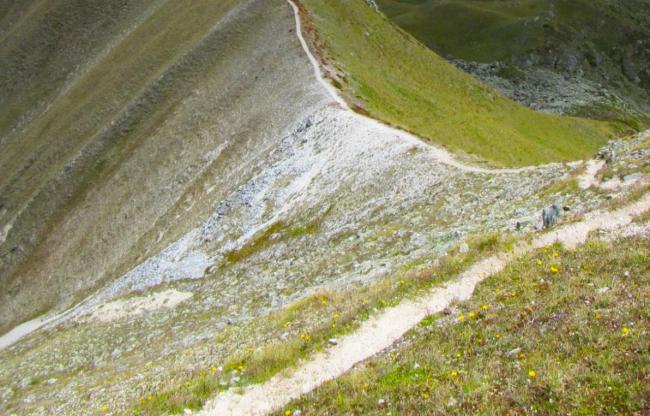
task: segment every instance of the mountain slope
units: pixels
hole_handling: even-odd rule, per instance
[[[114,27],[102,19],[129,3],[118,1],[95,5],[111,9],[80,19],[89,27],[107,29],[85,32],[90,51],[74,57],[79,69],[57,84],[47,70],[25,78],[20,91],[38,90],[41,77],[54,88],[26,116],[13,116],[0,144],[0,329],[2,333],[41,313],[50,321],[18,338],[0,334],[0,375],[0,414],[130,414],[161,393],[196,385],[201,396],[159,395],[165,400],[198,409],[209,391],[196,375],[208,373],[215,389],[254,382],[259,375],[233,365],[228,381],[215,378],[222,363],[235,363],[240,355],[282,339],[295,347],[303,330],[330,323],[317,314],[295,312],[303,305],[321,305],[322,294],[369,287],[405,273],[428,276],[435,264],[446,264],[447,251],[466,240],[495,241],[489,236],[514,230],[525,235],[537,225],[539,211],[551,201],[562,199],[578,215],[606,201],[606,193],[572,190],[579,165],[558,163],[521,170],[492,170],[463,164],[438,147],[346,109],[324,89],[296,33],[295,15],[285,0],[200,1],[189,5],[170,0],[131,6]],[[64,20],[55,20],[48,38],[63,36],[84,12],[76,0],[16,3],[4,9],[2,33],[9,39],[39,37],[51,20],[30,21],[30,16],[47,16],[51,6]],[[30,50],[18,48],[7,54],[7,62],[25,62]],[[16,80],[30,71],[3,71],[3,79]],[[472,80],[445,64],[458,82]],[[69,62],[56,54],[57,46],[49,55],[53,62]],[[568,120],[590,130],[594,123]],[[617,154],[627,154],[623,142],[616,144]],[[346,300],[358,308],[363,299],[354,297]],[[75,51],[75,42],[61,41],[62,54],[67,44]]]
[[[276,57],[281,47],[251,48],[269,34],[261,30],[244,37],[237,29],[251,24],[246,12],[254,2],[204,2],[188,7],[167,1],[115,45],[106,45],[108,51],[89,67],[69,88],[60,87],[61,95],[46,103],[47,110],[17,131],[4,137],[0,159],[1,229],[6,230],[0,249],[0,284],[3,307],[0,329],[7,329],[10,324],[61,303],[69,303],[98,284],[129,270],[152,252],[160,249],[213,208],[213,199],[228,194],[259,169],[243,161],[265,156],[269,149],[264,139],[276,136],[303,111],[295,97],[305,83],[289,88],[295,75],[279,70]],[[216,190],[206,202],[197,201],[196,195],[211,187]],[[316,101],[318,96],[300,95],[305,104]],[[60,2],[61,14],[71,3]],[[269,95],[257,94],[263,88]],[[57,28],[65,33],[66,25]]]
[[[606,124],[581,119],[562,117],[533,112],[505,98],[461,72],[377,14],[362,0],[355,0],[343,2],[302,0],[310,13],[307,17],[321,36],[312,42],[331,68],[330,75],[357,104],[376,117],[457,151],[467,153],[502,165],[517,166],[572,160],[588,157],[609,137],[610,129]]]
[[[377,3],[383,13],[430,48],[443,56],[453,59],[465,68],[513,97],[537,108],[605,119],[621,119],[634,127],[647,122],[650,111],[650,74],[647,69],[650,64],[650,3],[646,0],[615,1],[611,0],[536,0],[516,1],[488,0],[432,1],[378,0]]]

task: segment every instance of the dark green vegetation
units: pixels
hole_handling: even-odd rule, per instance
[[[364,364],[338,380],[327,383],[315,392],[287,407],[309,414],[417,414],[426,408],[428,414],[480,414],[485,415],[562,414],[586,415],[599,414],[646,414],[650,411],[647,356],[650,345],[649,337],[648,294],[650,279],[650,245],[646,239],[633,238],[610,242],[594,240],[576,250],[548,247],[517,261],[479,286],[471,301],[456,305],[450,315],[436,314],[422,321],[419,327],[406,336],[404,343]],[[385,406],[378,405],[379,400],[385,400]]]
[[[605,102],[584,106],[576,106],[571,113],[603,119],[621,119],[632,125],[642,122],[647,124],[650,110],[650,11],[650,1],[646,0],[405,0],[376,0],[381,10],[392,20],[442,56],[470,61],[487,63],[499,61],[510,65],[498,75],[515,82],[520,81],[525,72],[534,68],[543,68],[571,77],[582,77],[601,85],[627,101],[631,108],[625,108]],[[639,110],[646,113],[645,117],[638,114]]]
[[[328,64],[336,67],[336,81],[361,109],[380,119],[460,152],[468,153],[502,165],[519,166],[583,158],[592,154],[609,136],[612,131],[607,125],[585,120],[537,113],[503,97],[451,65],[368,7],[363,0],[341,1],[302,0],[311,14],[310,20],[320,37],[313,42],[317,51]]]

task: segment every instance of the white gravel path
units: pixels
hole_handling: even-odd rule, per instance
[[[580,175],[578,179],[579,187],[582,189],[587,189],[593,186],[597,186],[601,183],[598,178],[598,173],[606,167],[606,160],[601,160],[593,159],[586,162],[586,167],[584,172]]]
[[[442,287],[434,289],[425,297],[415,300],[406,300],[363,323],[357,331],[340,339],[338,344],[304,362],[290,375],[281,374],[260,385],[249,386],[240,393],[232,390],[219,394],[205,406],[202,415],[226,416],[231,415],[263,415],[280,409],[292,400],[316,388],[326,381],[339,377],[354,365],[376,354],[391,345],[424,318],[429,315],[440,311],[455,301],[462,301],[470,298],[477,284],[486,278],[502,270],[508,262],[529,252],[534,249],[550,245],[557,241],[570,248],[585,242],[590,232],[598,229],[615,230],[627,225],[637,216],[650,209],[650,193],[639,201],[618,210],[610,212],[596,211],[586,215],[582,221],[566,225],[539,236],[531,244],[519,246],[514,252],[496,255],[481,261],[459,276],[457,280]]]

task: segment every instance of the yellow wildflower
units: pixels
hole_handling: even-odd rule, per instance
[[[459,321],[462,321],[466,318],[465,317],[461,312],[458,316]]]
[[[240,365],[239,364],[238,369],[240,372],[244,370],[246,368],[242,365]]]
[[[529,370],[528,373],[529,378],[535,378],[536,376],[536,371],[534,370]]]
[[[469,312],[468,316],[470,317],[468,318],[474,318],[476,316],[474,312]]]
[[[482,304],[481,309],[485,311],[489,310],[489,305],[483,305]]]
[[[551,266],[550,269],[549,269],[551,273],[558,273],[559,271],[559,269],[555,266]]]
[[[558,252],[554,252],[553,255],[553,257],[559,257],[559,253]]]
[[[451,371],[450,373],[450,377],[453,378],[457,378],[458,376],[458,375],[457,371]]]
[[[543,264],[544,263],[540,260],[537,260],[536,262],[537,266],[542,266]]]
[[[630,330],[628,327],[623,327],[622,329],[622,333],[625,335],[629,334]]]
[[[422,396],[422,397],[424,400],[428,400],[430,397],[431,396],[427,393],[423,393]]]
[[[148,401],[152,401],[153,399],[154,398],[150,395],[148,395],[147,398]]]
[[[337,325],[336,327],[336,323],[332,323],[331,326],[332,329],[336,329]]]
[[[101,408],[101,412],[105,413],[109,411],[109,406],[107,405],[103,405]]]
[[[217,369],[216,367],[211,367],[210,371],[213,373],[216,373]]]
[[[461,353],[459,352],[457,352],[456,355],[457,358],[460,358],[461,357]]]
[[[286,410],[284,414],[286,415],[284,416],[290,416],[292,414],[291,410]]]
[[[498,333],[494,335],[496,336],[495,337],[497,340],[500,339],[501,335]]]

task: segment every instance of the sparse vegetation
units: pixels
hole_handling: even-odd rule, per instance
[[[416,414],[424,409],[433,414],[646,414],[650,408],[646,356],[649,347],[647,299],[650,270],[647,260],[650,256],[648,240],[631,238],[610,243],[594,240],[576,250],[570,250],[557,246],[542,249],[510,265],[501,273],[489,278],[478,287],[471,301],[455,305],[449,314],[441,313],[427,318],[397,346],[286,407],[302,410],[304,414]]]
[[[467,252],[461,252],[457,246],[435,266],[410,265],[399,272],[370,286],[358,286],[346,292],[321,292],[297,302],[278,312],[264,318],[265,326],[284,333],[282,338],[265,345],[242,347],[240,351],[223,363],[188,374],[182,382],[156,393],[143,397],[129,413],[136,415],[151,415],[180,413],[184,408],[199,409],[205,401],[215,393],[228,388],[264,382],[282,370],[296,365],[300,360],[326,347],[329,339],[346,334],[354,329],[376,311],[395,304],[405,297],[409,297],[449,280],[478,259],[512,247],[513,239],[492,234],[469,238]]]

